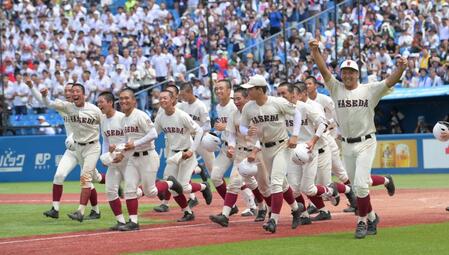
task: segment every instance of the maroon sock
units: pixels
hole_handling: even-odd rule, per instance
[[[314,204],[317,209],[320,209],[324,207],[325,205],[321,197],[322,196],[316,195],[314,196],[308,196],[308,197],[313,204]]]
[[[352,184],[351,183],[350,180],[348,180],[343,184],[348,185]]]
[[[159,181],[157,182],[156,183],[156,187],[159,193],[161,192],[165,192],[164,193],[168,192],[169,187],[167,182],[165,181]]]
[[[222,198],[225,199],[226,193],[227,192],[226,181],[225,183],[223,179],[223,183],[217,187],[216,188],[217,191]]]
[[[118,198],[112,201],[109,201],[110,206],[112,211],[115,216],[122,214],[122,211],[120,198]]]
[[[265,200],[264,199],[258,188],[257,188],[253,190],[252,191],[253,195],[254,193],[255,200],[257,203],[261,203]]]
[[[230,193],[226,193],[224,200],[224,205],[232,208],[235,204],[237,200],[238,195],[236,194]]]
[[[171,193],[169,192],[165,192],[165,196],[164,200],[169,201],[171,198]]]
[[[241,186],[241,190],[246,190],[244,189],[248,188],[246,184],[245,184]]]
[[[274,193],[271,195],[272,213],[277,214],[279,214],[281,210],[283,202],[283,193],[281,192],[277,193]]]
[[[267,206],[271,207],[272,203],[271,204],[272,198],[271,199],[272,195],[271,195],[267,197],[263,196],[263,198],[265,201],[267,205]]]
[[[317,189],[316,197],[317,196],[319,196],[323,194],[329,190],[324,186],[320,185],[316,185]]]
[[[302,203],[305,207],[305,200],[303,196],[302,195],[301,193],[300,195],[295,198],[295,199],[298,203]]]
[[[370,196],[368,195],[367,197],[361,198],[357,197],[358,215],[361,217],[365,217],[372,209],[370,201]]]
[[[105,184],[106,178],[105,174],[104,173],[100,173],[102,177],[101,181],[98,183],[102,184]]]
[[[175,196],[173,197],[177,204],[183,209],[187,207],[187,202],[186,198],[184,194],[178,194],[178,196]]]
[[[340,193],[344,194],[346,190],[346,185],[342,183],[335,183],[338,191],[338,193]]]
[[[199,183],[194,183],[192,182],[191,184],[192,188],[191,193],[194,193],[198,191],[201,191],[201,184]]]
[[[129,216],[130,215],[137,215],[138,209],[138,199],[136,198],[132,199],[130,199],[126,200],[126,203]]]
[[[80,200],[80,205],[87,205],[90,197],[91,192],[91,188],[83,188],[81,189]]]
[[[293,195],[293,192],[290,186],[288,189],[288,190],[283,193],[283,199],[290,205],[294,203],[295,201],[295,199]]]
[[[92,190],[91,188],[90,198],[90,202],[92,206],[96,206],[98,203],[98,197],[97,192],[95,188],[93,188]]]
[[[53,201],[58,202],[60,201],[62,196],[63,190],[63,185],[53,184],[52,194],[53,198]]]
[[[372,186],[377,186],[386,184],[385,183],[385,177],[381,176],[373,175],[371,175],[372,182]]]

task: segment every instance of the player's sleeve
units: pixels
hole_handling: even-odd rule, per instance
[[[56,110],[61,112],[68,113],[67,109],[68,109],[69,104],[71,104],[72,103],[62,101],[60,100],[51,100],[48,96],[42,98],[42,103],[43,103],[45,107],[52,108]]]
[[[307,105],[308,111],[307,116],[311,121],[316,128],[317,126],[316,130],[315,135],[319,137],[326,131],[327,127],[326,120],[319,111],[312,107],[309,107],[309,105]]]
[[[201,128],[202,128],[204,132],[206,132],[210,131],[211,127],[211,123],[209,114],[205,105],[203,103],[200,109],[201,109],[200,118],[200,122],[204,124],[203,125]]]
[[[156,130],[157,134],[160,134],[162,131],[162,126],[160,125],[161,117],[161,111],[158,111],[158,113],[155,119],[154,125]]]
[[[287,100],[285,98],[277,97],[272,97],[274,104],[280,111],[281,113],[285,115],[289,115],[294,116],[296,113],[296,105],[291,103]]]
[[[203,129],[187,114],[183,114],[183,123],[189,132],[194,134],[194,140],[191,148],[193,152],[195,152],[199,146],[203,135]]]
[[[337,87],[343,85],[332,75],[331,75],[329,80],[324,82],[325,87],[328,89],[330,94],[332,95],[335,91]]]
[[[384,81],[376,82],[368,84],[365,85],[369,86],[369,91],[371,99],[371,100],[376,106],[382,97],[394,91],[394,87],[390,88],[386,85],[385,79]]]
[[[157,138],[158,134],[155,128],[153,123],[149,117],[149,116],[145,114],[141,114],[141,116],[139,119],[139,125],[146,134],[145,135],[145,136],[135,141],[134,144],[137,147],[150,143],[152,141]]]
[[[246,107],[250,104],[245,104],[245,105],[242,110],[241,118],[240,119],[239,130],[244,136],[248,135],[248,130],[250,122],[250,120],[248,114],[248,107]]]
[[[235,139],[236,134],[235,123],[234,125],[235,116],[235,112],[233,112],[229,117],[229,118],[226,124],[225,133],[226,131],[228,141],[227,141],[229,146],[231,146],[235,147],[236,143],[236,137]]]

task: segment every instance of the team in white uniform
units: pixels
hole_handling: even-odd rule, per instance
[[[349,178],[353,186],[357,199],[358,214],[357,223],[355,234],[355,238],[365,238],[366,235],[373,235],[377,233],[377,226],[379,218],[372,208],[370,200],[369,189],[369,185],[385,185],[390,195],[394,195],[394,185],[391,176],[384,177],[380,176],[371,176],[371,167],[375,156],[377,143],[375,135],[374,114],[374,110],[382,96],[388,93],[390,88],[394,86],[400,79],[406,67],[407,63],[406,57],[397,59],[397,67],[386,80],[383,81],[360,85],[358,80],[359,76],[359,69],[357,63],[351,60],[346,60],[340,65],[342,82],[338,81],[327,68],[326,64],[319,50],[319,42],[312,39],[309,43],[313,57],[324,79],[325,83],[336,106],[336,113],[342,136],[342,143],[343,161],[348,172]]]

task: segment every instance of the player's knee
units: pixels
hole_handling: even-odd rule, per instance
[[[317,194],[317,190],[316,186],[312,185],[314,186],[303,187],[301,190],[301,192],[308,196],[315,196]]]
[[[113,191],[108,191],[106,192],[106,196],[108,200],[109,201],[113,201],[117,199],[119,197],[117,192]]]
[[[211,179],[211,180],[215,187],[217,187],[223,184],[223,178],[219,176],[212,174]]]
[[[65,180],[66,176],[65,174],[57,173],[56,173],[54,177],[53,183],[59,185],[63,185],[63,183]]]
[[[285,190],[283,190],[283,185],[281,184],[272,184],[270,187],[271,194],[280,193],[281,193]]]
[[[367,187],[362,186],[358,186],[354,185],[354,192],[357,197],[362,198],[363,198],[369,195],[369,188]]]
[[[131,199],[133,199],[137,198],[137,194],[136,191],[128,191],[130,192],[126,192],[125,191],[124,196],[126,200]]]
[[[244,183],[240,180],[236,179],[231,179],[231,180],[228,186],[227,187],[227,192],[235,194],[238,194],[240,191],[243,184]]]
[[[182,185],[183,189],[183,193],[188,194],[189,192],[190,194],[192,190],[192,186],[191,185],[187,183],[187,184]]]

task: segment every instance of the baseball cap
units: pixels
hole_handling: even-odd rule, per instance
[[[45,117],[43,115],[39,115],[37,119],[40,120],[45,120]]]
[[[355,61],[351,60],[346,60],[341,64],[340,69],[346,68],[350,68],[355,70],[359,72],[359,68],[357,63]]]
[[[240,87],[247,89],[255,87],[266,87],[267,85],[267,83],[265,79],[262,75],[253,75],[255,76],[250,77],[249,82],[245,84],[244,84]]]

